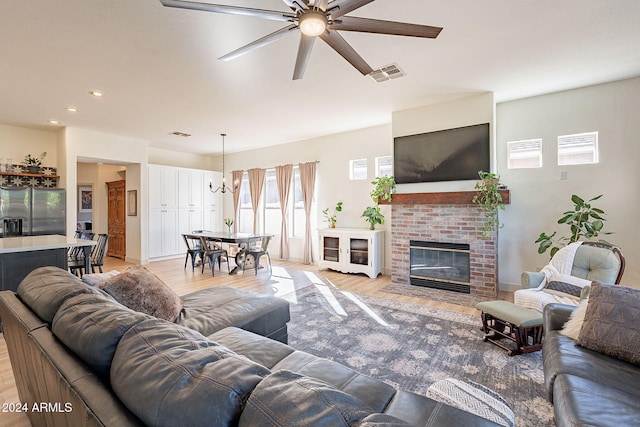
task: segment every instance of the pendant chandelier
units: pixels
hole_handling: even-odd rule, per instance
[[[234,193],[235,190],[237,190],[237,185],[235,182],[233,189],[227,186],[226,187],[225,168],[225,140],[226,134],[223,133],[221,134],[222,138],[222,186],[217,188],[214,191],[211,179],[209,183],[209,188],[212,193],[215,193],[219,191],[223,194],[227,192]]]

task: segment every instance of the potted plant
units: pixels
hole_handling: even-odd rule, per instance
[[[392,197],[392,193],[395,193],[396,189],[396,185],[395,180],[393,176],[383,176],[381,177],[376,177],[375,181],[370,182],[375,186],[370,194],[373,201],[377,204],[379,200],[386,200],[391,203]]]
[[[593,239],[601,234],[606,235],[613,233],[602,231],[605,219],[605,212],[601,209],[592,206],[591,202],[601,199],[602,195],[599,195],[586,201],[582,198],[574,194],[570,198],[574,205],[573,209],[567,211],[563,213],[561,218],[556,222],[559,224],[567,224],[570,228],[570,236],[554,239],[557,233],[556,231],[549,235],[544,232],[539,235],[538,239],[534,242],[539,244],[538,253],[543,254],[547,249],[551,248],[550,255],[552,258],[560,248],[570,243],[576,242],[582,239]]]
[[[47,153],[43,152],[40,156],[37,157],[30,154],[26,155],[23,163],[27,168],[30,173],[38,173],[43,160]]]
[[[374,206],[371,206],[366,208],[363,213],[361,217],[365,217],[366,221],[370,223],[370,230],[375,230],[375,224],[384,224],[384,216],[380,211],[380,207],[377,205]]]
[[[480,181],[476,182],[474,187],[477,192],[472,199],[472,203],[479,205],[483,209],[486,220],[481,234],[483,238],[487,238],[493,231],[503,227],[503,224],[499,222],[498,210],[505,210],[500,190],[505,188],[500,182],[500,176],[492,172],[478,171]]]
[[[332,212],[329,212],[329,207],[322,211],[322,212],[325,217],[325,221],[328,222],[330,228],[334,228],[336,227],[337,215],[336,217],[337,213],[342,211],[343,202],[341,201],[336,204],[336,206]]]

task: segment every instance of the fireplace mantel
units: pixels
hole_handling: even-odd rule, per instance
[[[420,193],[396,193],[392,195],[392,201],[380,200],[378,204],[407,205],[434,204],[448,204],[461,205],[472,204],[472,198],[478,193],[475,191],[459,191],[455,192],[442,192]],[[510,204],[510,190],[501,190],[500,193],[502,196],[504,204]]]

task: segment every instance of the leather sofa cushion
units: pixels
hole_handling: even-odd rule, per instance
[[[157,276],[142,266],[133,266],[128,268],[122,273],[109,278],[100,284],[101,288],[122,304],[134,310],[173,322],[179,315],[183,305],[182,299]]]
[[[583,324],[578,337],[577,344],[585,347],[636,365],[640,365],[640,325],[638,321],[640,317],[640,289],[635,289],[623,286],[610,285],[594,282],[591,289]]]
[[[112,359],[118,343],[125,332],[134,325],[150,317],[131,310],[105,296],[94,294],[81,294],[68,299],[64,302],[54,317],[52,324],[52,331],[59,339],[89,366],[104,380],[108,380]]]
[[[289,304],[286,300],[273,296],[256,294],[226,286],[214,286],[182,296],[184,304],[182,312],[175,322],[181,325],[197,331],[206,336],[230,326],[235,326],[263,336],[269,336],[284,326],[290,319]]]
[[[249,398],[240,419],[239,427],[248,426],[316,426],[321,425],[338,427],[355,425],[372,413],[372,409],[354,397],[336,389],[321,381],[285,370],[281,370],[266,377],[255,389]]]
[[[593,381],[575,376],[562,374],[558,376],[554,384],[554,408],[557,426],[635,426],[640,425],[640,401],[637,396],[632,395],[602,384],[597,381]]]
[[[271,372],[267,369],[207,339],[197,332],[159,319],[147,319],[132,327],[120,340],[113,359],[110,377],[113,390],[126,406],[147,425],[168,426],[234,425],[238,423],[241,413],[250,394],[258,383]]]
[[[56,313],[61,306],[67,299],[80,294],[100,294],[101,292],[85,284],[77,277],[64,270],[57,267],[42,267],[34,270],[25,277],[18,287],[17,293],[21,300],[45,322],[51,323]]]
[[[605,386],[611,387],[630,394],[640,397],[640,387],[638,387],[638,367],[634,365],[576,345],[574,341],[556,330],[545,332],[545,339],[543,349],[543,359],[545,384],[548,394],[549,401],[554,402],[556,398],[553,394],[555,378],[561,374],[569,374],[591,380]]]
[[[397,391],[392,386],[359,373],[341,364],[300,351],[298,351],[287,345],[267,339],[237,328],[227,328],[210,336],[212,340],[221,344],[233,351],[249,358],[265,366],[272,371],[286,370],[320,380],[336,388],[357,398],[371,407],[374,412],[383,412]]]

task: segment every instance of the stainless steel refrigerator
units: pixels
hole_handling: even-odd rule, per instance
[[[0,188],[0,222],[2,237],[8,237],[12,235],[29,235],[66,234],[66,189],[55,188],[51,189],[45,188]]]

